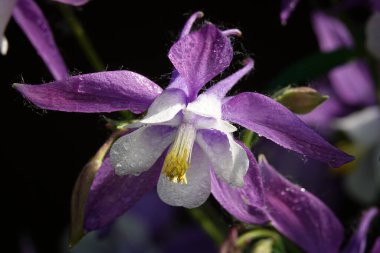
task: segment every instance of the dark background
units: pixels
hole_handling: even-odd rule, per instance
[[[19,237],[29,236],[36,246],[38,253],[50,252],[58,252],[61,235],[66,228],[69,220],[69,207],[71,191],[77,176],[83,166],[107,137],[108,132],[100,115],[88,114],[73,114],[58,112],[45,112],[29,105],[11,86],[14,82],[37,83],[47,82],[53,80],[47,69],[15,22],[11,21],[6,32],[10,45],[10,49],[6,57],[0,56],[1,134],[1,184],[2,188],[1,195],[2,224],[0,228],[6,233],[2,246],[11,249],[1,252],[18,252]],[[188,16],[194,11],[203,10],[206,19],[224,28],[240,28],[244,36],[234,40],[234,46],[238,51],[235,62],[227,73],[240,67],[238,61],[249,55],[255,59],[255,72],[245,79],[237,86],[237,90],[263,90],[270,80],[290,64],[318,50],[315,38],[310,26],[309,15],[309,6],[302,0],[286,27],[281,25],[279,19],[280,1],[253,1],[243,4],[238,1],[230,1],[227,5],[220,2],[192,1],[160,2],[153,5],[145,1],[138,1],[94,0],[81,8],[77,8],[75,12],[83,24],[84,28],[101,58],[109,70],[126,69],[141,73],[165,87],[172,66],[166,56]],[[49,20],[58,45],[72,74],[94,72],[82,52],[70,28],[58,10],[57,5],[46,0],[38,2]]]

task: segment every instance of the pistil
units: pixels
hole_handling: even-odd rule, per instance
[[[169,152],[166,157],[164,164],[163,171],[170,181],[176,183],[187,184],[186,172],[190,167],[191,155],[196,135],[196,129],[190,124],[186,123],[181,125],[178,130],[175,140],[171,147]]]

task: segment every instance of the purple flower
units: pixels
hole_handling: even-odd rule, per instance
[[[0,49],[2,54],[6,54],[8,47],[8,43],[4,35],[6,28],[11,16],[13,16],[16,22],[24,32],[43,60],[56,80],[62,79],[68,76],[68,72],[63,60],[55,43],[51,30],[47,21],[41,10],[35,2],[34,0],[0,0]],[[54,0],[64,3],[74,5],[80,5],[85,3],[89,0]]]
[[[199,95],[203,86],[229,66],[233,55],[233,50],[228,36],[239,32],[235,29],[222,31],[212,24],[206,24],[196,31],[190,33],[193,22],[203,15],[199,11],[190,17],[181,34],[181,38],[171,47],[168,55],[175,68],[173,79],[164,91],[157,85],[145,77],[130,71],[112,71],[75,76],[63,80],[41,85],[30,85],[18,84],[14,85],[26,98],[40,108],[74,112],[107,112],[125,110],[130,110],[135,113],[147,112],[145,118],[127,127],[136,129],[115,142],[93,182],[89,195],[86,209],[85,229],[92,230],[100,228],[108,224],[134,204],[146,192],[156,185],[161,199],[171,205],[191,208],[199,206],[206,201],[211,191],[215,194],[219,194],[212,182],[219,178],[230,187],[242,187],[247,174],[256,179],[250,186],[250,193],[260,207],[262,192],[259,173],[252,154],[233,138],[233,133],[236,129],[230,122],[235,123],[254,131],[284,147],[336,167],[352,160],[352,157],[336,149],[303,123],[300,119],[283,106],[266,96],[251,92],[246,92],[230,97],[225,97],[229,90],[246,74],[253,68],[253,60],[247,59],[244,67]],[[265,222],[267,217],[257,218],[257,223]]]

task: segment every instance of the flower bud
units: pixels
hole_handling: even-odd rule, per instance
[[[286,87],[275,94],[274,97],[275,100],[283,105],[293,112],[297,114],[304,114],[308,113],[312,111],[322,103],[328,99],[328,96],[324,96],[314,89],[307,87],[295,87],[297,88]]]
[[[93,181],[103,162],[104,158],[108,152],[111,146],[116,139],[125,134],[128,130],[120,130],[114,132],[108,139],[100,148],[90,161],[85,165],[76,181],[72,194],[71,201],[71,220],[70,225],[69,246],[70,248],[76,245],[81,239],[85,235],[86,231],[84,231],[84,213],[88,195]]]

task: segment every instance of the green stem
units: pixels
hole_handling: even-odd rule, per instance
[[[224,235],[218,228],[207,216],[204,211],[200,208],[195,208],[193,209],[189,209],[189,213],[192,217],[193,219],[197,221],[204,230],[213,240],[218,246],[222,244],[224,240],[225,236]]]
[[[65,18],[73,32],[79,43],[83,51],[92,67],[97,71],[101,71],[105,69],[104,65],[100,59],[86,33],[71,7],[60,4],[58,7],[63,17]]]
[[[249,130],[245,129],[243,132],[242,139],[242,141],[250,150],[257,139],[258,138],[257,134]]]

